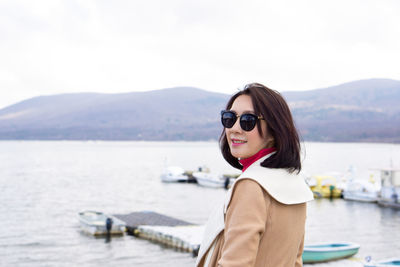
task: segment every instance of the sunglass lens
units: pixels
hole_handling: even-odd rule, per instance
[[[240,118],[240,125],[243,130],[247,131],[251,131],[255,126],[257,121],[257,117],[255,115],[251,114],[243,114]]]
[[[232,112],[222,112],[221,117],[221,121],[224,127],[227,128],[232,128],[236,121],[236,115]]]

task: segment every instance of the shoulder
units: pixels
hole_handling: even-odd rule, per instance
[[[313,199],[313,194],[309,187],[305,182],[304,178],[301,174],[294,172],[290,172],[285,169],[275,169],[262,167],[257,164],[253,164],[244,172],[240,175],[237,181],[238,182],[243,179],[250,178],[258,183],[272,198],[283,204],[297,204],[309,201]]]
[[[262,186],[255,180],[251,178],[241,178],[241,179],[237,181],[234,185],[233,192],[242,191],[250,193],[253,192],[255,193],[256,192],[262,191]]]
[[[260,185],[255,179],[248,177],[246,178],[242,178],[237,181],[235,185],[237,187],[239,186],[245,188],[254,189],[258,187],[260,187]]]
[[[224,206],[224,213],[226,213],[229,207],[234,206],[241,206],[246,209],[250,209],[248,207],[261,206],[265,205],[271,201],[271,196],[268,191],[266,191],[264,186],[260,184],[257,179],[249,178],[241,178],[236,181],[228,192],[225,199]]]
[[[241,178],[241,179],[237,181],[234,185],[232,192],[232,198],[241,198],[241,199],[245,198],[250,200],[252,199],[269,197],[268,193],[267,193],[263,187],[257,180],[250,178]]]

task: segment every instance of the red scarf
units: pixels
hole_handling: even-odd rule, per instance
[[[276,151],[276,149],[275,147],[271,147],[271,148],[262,149],[258,152],[252,156],[248,158],[242,159],[239,160],[239,162],[243,167],[242,172],[243,172],[251,165],[256,161],[261,158],[275,151]]]

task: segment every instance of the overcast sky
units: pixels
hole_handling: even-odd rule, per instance
[[[120,1],[60,0],[38,1],[0,0],[0,108],[34,96],[72,92],[100,92],[113,93],[151,90],[177,86],[192,86],[216,92],[231,93],[248,82],[260,82],[279,91],[316,89],[355,80],[370,78],[387,78],[400,80],[400,0],[306,0],[302,1],[294,0],[257,1],[251,0],[140,0]]]

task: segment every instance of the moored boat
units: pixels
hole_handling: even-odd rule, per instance
[[[378,204],[385,206],[396,208],[400,208],[400,169],[389,168],[387,169],[380,169],[381,177],[381,189],[380,196],[378,200]]]
[[[368,263],[364,264],[364,267],[391,267],[400,266],[400,258],[390,258],[392,259],[388,259],[375,262],[371,261],[372,262],[366,262]]]
[[[336,178],[332,176],[324,175],[317,175],[310,177],[307,180],[308,185],[309,183],[310,188],[313,192],[315,198],[340,198],[342,193],[342,190],[337,187],[336,182]]]
[[[304,263],[312,263],[323,262],[341,259],[353,256],[359,251],[360,245],[354,243],[344,242],[337,243],[321,243],[309,245],[305,245],[302,257]]]
[[[230,178],[223,175],[220,175],[213,173],[197,172],[193,172],[193,176],[197,181],[198,184],[205,187],[220,188],[227,188],[231,185],[234,180],[233,178]]]
[[[380,188],[375,184],[365,180],[358,180],[354,179],[354,180],[349,181],[346,188],[343,192],[343,198],[347,200],[351,200],[365,202],[377,202],[379,197]]]
[[[161,175],[161,178],[162,182],[188,182],[189,178],[184,169],[180,167],[175,166],[171,166],[171,167],[166,168]]]
[[[80,224],[82,231],[88,234],[96,236],[111,234],[112,235],[122,235],[126,230],[126,224],[119,219],[113,216],[105,214],[101,212],[91,211],[83,211],[78,214],[79,218]]]

